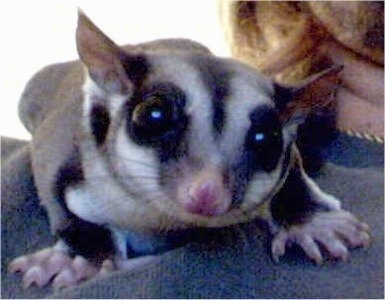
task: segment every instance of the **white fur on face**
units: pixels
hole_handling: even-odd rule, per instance
[[[273,189],[277,184],[280,176],[283,156],[280,161],[277,168],[273,171],[269,173],[261,172],[256,173],[251,180],[245,193],[244,201],[241,206],[243,209],[254,208],[258,205],[262,203],[263,201],[268,200],[267,197],[270,196]]]
[[[272,101],[264,94],[260,92],[262,89],[256,90],[254,86],[244,78],[234,77],[231,81],[231,99],[225,104],[226,114],[226,118],[227,120],[223,132],[220,146],[221,151],[228,161],[234,161],[235,158],[239,153],[243,144],[246,134],[251,124],[249,117],[252,111],[259,105],[272,105]],[[255,84],[258,84],[257,78],[255,78]]]
[[[110,115],[111,119],[116,118],[126,101],[131,97],[131,93],[127,94],[109,94],[95,82],[91,79],[86,70],[85,74],[86,74],[84,83],[82,89],[84,96],[83,109],[84,125],[85,129],[89,132],[90,117],[93,105],[100,104],[104,106],[108,111]]]
[[[152,194],[154,190],[158,192],[160,191],[159,182],[159,163],[156,157],[153,149],[137,145],[129,138],[125,129],[125,126],[122,126],[117,133],[113,151],[115,152],[111,154],[111,159],[114,165],[115,170],[124,181],[128,188],[136,194],[142,194],[145,199],[147,194]]]
[[[72,212],[85,220],[98,224],[109,224],[118,228],[131,229],[137,226],[141,228],[150,227],[156,227],[159,221],[156,212],[151,213],[152,207],[147,207],[148,203],[141,203],[135,193],[130,194],[114,174],[113,169],[122,168],[121,173],[123,180],[127,174],[131,174],[131,187],[133,192],[138,189],[132,188],[132,186],[143,186],[143,183],[135,182],[135,175],[138,179],[142,176],[154,177],[150,174],[143,174],[144,166],[133,162],[148,161],[151,155],[142,149],[138,151],[137,146],[124,140],[126,136],[123,126],[119,131],[114,140],[119,147],[107,155],[111,156],[112,161],[117,160],[113,167],[104,152],[98,149],[90,126],[90,122],[92,107],[96,104],[104,106],[112,120],[111,125],[115,127],[124,105],[130,96],[117,94],[109,95],[90,78],[86,77],[83,87],[84,98],[83,107],[83,128],[86,134],[81,142],[80,149],[82,154],[83,168],[85,183],[67,189],[66,199],[68,207]],[[142,215],[153,214],[154,218],[152,220]],[[126,149],[131,149],[128,155]],[[147,186],[152,186],[149,181]],[[156,169],[156,165],[152,170]]]
[[[176,60],[175,56],[170,58],[164,58],[154,63],[154,68],[160,72],[151,78],[152,81],[169,81],[181,88],[187,97],[187,101],[185,111],[191,120],[189,126],[188,134],[189,150],[192,159],[205,163],[219,163],[220,159],[217,147],[214,142],[214,138],[212,132],[212,110],[211,108],[212,104],[209,92],[206,88],[199,73],[194,66],[181,59]]]
[[[245,212],[239,209],[234,209],[220,216],[210,217],[195,215],[185,212],[180,204],[180,199],[174,199],[159,183],[159,173],[160,167],[156,151],[148,147],[138,145],[131,140],[127,133],[125,116],[122,116],[122,108],[130,95],[108,95],[89,78],[84,85],[85,97],[84,111],[87,117],[84,126],[90,126],[89,117],[94,100],[102,99],[106,105],[114,126],[107,142],[107,153],[102,153],[95,144],[85,141],[82,148],[83,154],[86,159],[85,170],[88,186],[70,192],[68,197],[76,200],[69,200],[71,210],[85,219],[100,224],[106,223],[120,228],[138,227],[143,228],[176,228],[191,225],[215,227],[228,225],[248,220],[256,214],[255,207],[263,201],[277,182],[281,161],[276,170],[268,174],[261,172],[255,175],[248,187],[242,208],[254,210]],[[268,81],[252,72],[235,66],[235,75],[229,82],[229,97],[224,105],[225,115],[225,124],[220,137],[216,140],[213,135],[212,124],[213,115],[211,94],[206,88],[201,75],[194,67],[180,58],[170,57],[153,62],[154,73],[149,75],[147,80],[152,82],[169,81],[181,88],[187,97],[186,112],[190,120],[187,139],[189,157],[179,163],[186,165],[188,170],[194,170],[194,166],[187,166],[191,161],[199,161],[202,168],[215,166],[218,170],[222,170],[236,160],[242,149],[246,133],[250,126],[249,114],[259,105],[273,105],[267,93],[271,87]],[[191,178],[191,173],[177,180],[183,185]],[[176,191],[173,195],[179,195]]]

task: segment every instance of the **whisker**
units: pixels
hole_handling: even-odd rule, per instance
[[[158,200],[157,197],[163,197],[165,196],[156,189],[152,190],[149,190],[143,191],[141,202],[145,201],[145,203],[150,203],[150,202]],[[117,197],[112,197],[108,199],[109,201],[105,203],[105,207],[108,209],[109,207],[113,207],[111,208],[116,209],[116,205],[113,203],[116,201],[120,201],[124,202],[125,199],[133,197],[134,198],[136,198],[136,196],[127,194],[127,196]]]
[[[120,159],[133,163],[148,167],[151,168],[156,169],[159,167],[149,164],[149,163],[137,160],[127,157],[114,155],[115,156]]]
[[[129,181],[140,180],[144,180],[147,184],[151,181],[155,181],[159,182],[159,180],[164,179],[166,179],[170,181],[175,180],[175,178],[174,174],[162,174],[162,176],[154,174],[131,174],[124,176],[123,179]],[[107,180],[109,177],[103,174],[104,175],[91,175],[87,176],[87,179],[90,180],[100,181]],[[70,179],[73,177],[69,177],[66,179]],[[75,177],[72,178],[76,179]]]
[[[150,168],[157,169],[157,166],[152,165],[146,162],[141,161],[127,157],[119,155],[114,154],[114,158],[115,157],[122,160],[143,166]],[[81,159],[84,161],[91,161],[99,157],[96,155],[90,155],[92,156],[84,157]]]
[[[127,180],[136,179],[145,179],[158,180],[162,177],[159,176],[147,175],[131,175],[126,177]],[[93,176],[88,176],[89,179],[101,180],[109,178],[107,176],[103,175],[98,176],[96,175],[91,175]]]

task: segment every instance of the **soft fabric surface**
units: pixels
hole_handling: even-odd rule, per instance
[[[2,285],[1,298],[198,298],[384,298],[384,254],[383,145],[373,143],[341,135],[327,151],[329,162],[323,169],[316,179],[325,190],[339,197],[342,201],[343,207],[352,211],[372,227],[373,244],[367,249],[353,250],[347,263],[327,261],[319,267],[310,262],[297,248],[293,248],[278,264],[272,262],[269,253],[269,236],[254,223],[213,231],[207,243],[193,243],[181,248],[165,253],[153,262],[129,272],[114,273],[105,278],[92,280],[76,287],[54,292],[50,287],[22,289],[20,276],[7,274],[7,266],[14,257],[51,245],[53,240],[49,232],[48,223],[43,209],[39,207],[33,183],[28,153],[28,143],[6,138],[2,139]]]

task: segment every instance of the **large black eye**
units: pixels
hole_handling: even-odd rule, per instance
[[[279,158],[282,154],[283,146],[282,134],[280,128],[269,128],[257,126],[250,128],[247,139],[248,150],[252,155],[253,159],[256,164],[260,166],[267,171],[272,171],[275,167],[278,162]]]
[[[172,157],[174,158],[184,151],[184,147],[183,138],[187,128],[189,119],[185,111],[187,97],[183,91],[172,83],[166,82],[158,82],[143,87],[135,95],[131,101],[127,103],[127,115],[126,130],[131,139],[136,143],[142,146],[152,147],[158,151],[160,161],[165,161]]]
[[[267,171],[273,170],[278,162],[283,150],[282,128],[278,118],[278,116],[274,110],[268,107],[261,107],[256,109],[250,117],[251,122],[251,126],[247,134],[246,141],[246,147],[247,151],[250,155],[250,162],[256,166],[260,166]]]
[[[281,132],[279,128],[260,128],[256,127],[251,129],[250,138],[250,142],[253,148],[254,147],[258,152],[258,150],[263,148],[272,146],[275,144],[280,142],[281,138]]]
[[[177,118],[175,110],[172,102],[161,98],[153,97],[137,105],[134,109],[132,116],[132,120],[135,126],[142,131],[143,131],[150,135],[161,135],[172,129],[173,126]]]

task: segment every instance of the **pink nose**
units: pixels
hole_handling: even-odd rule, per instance
[[[224,213],[228,210],[229,204],[229,198],[226,192],[223,184],[215,178],[206,178],[197,182],[193,182],[190,186],[185,204],[185,208],[187,212],[188,212],[205,216],[215,216],[220,215]]]

